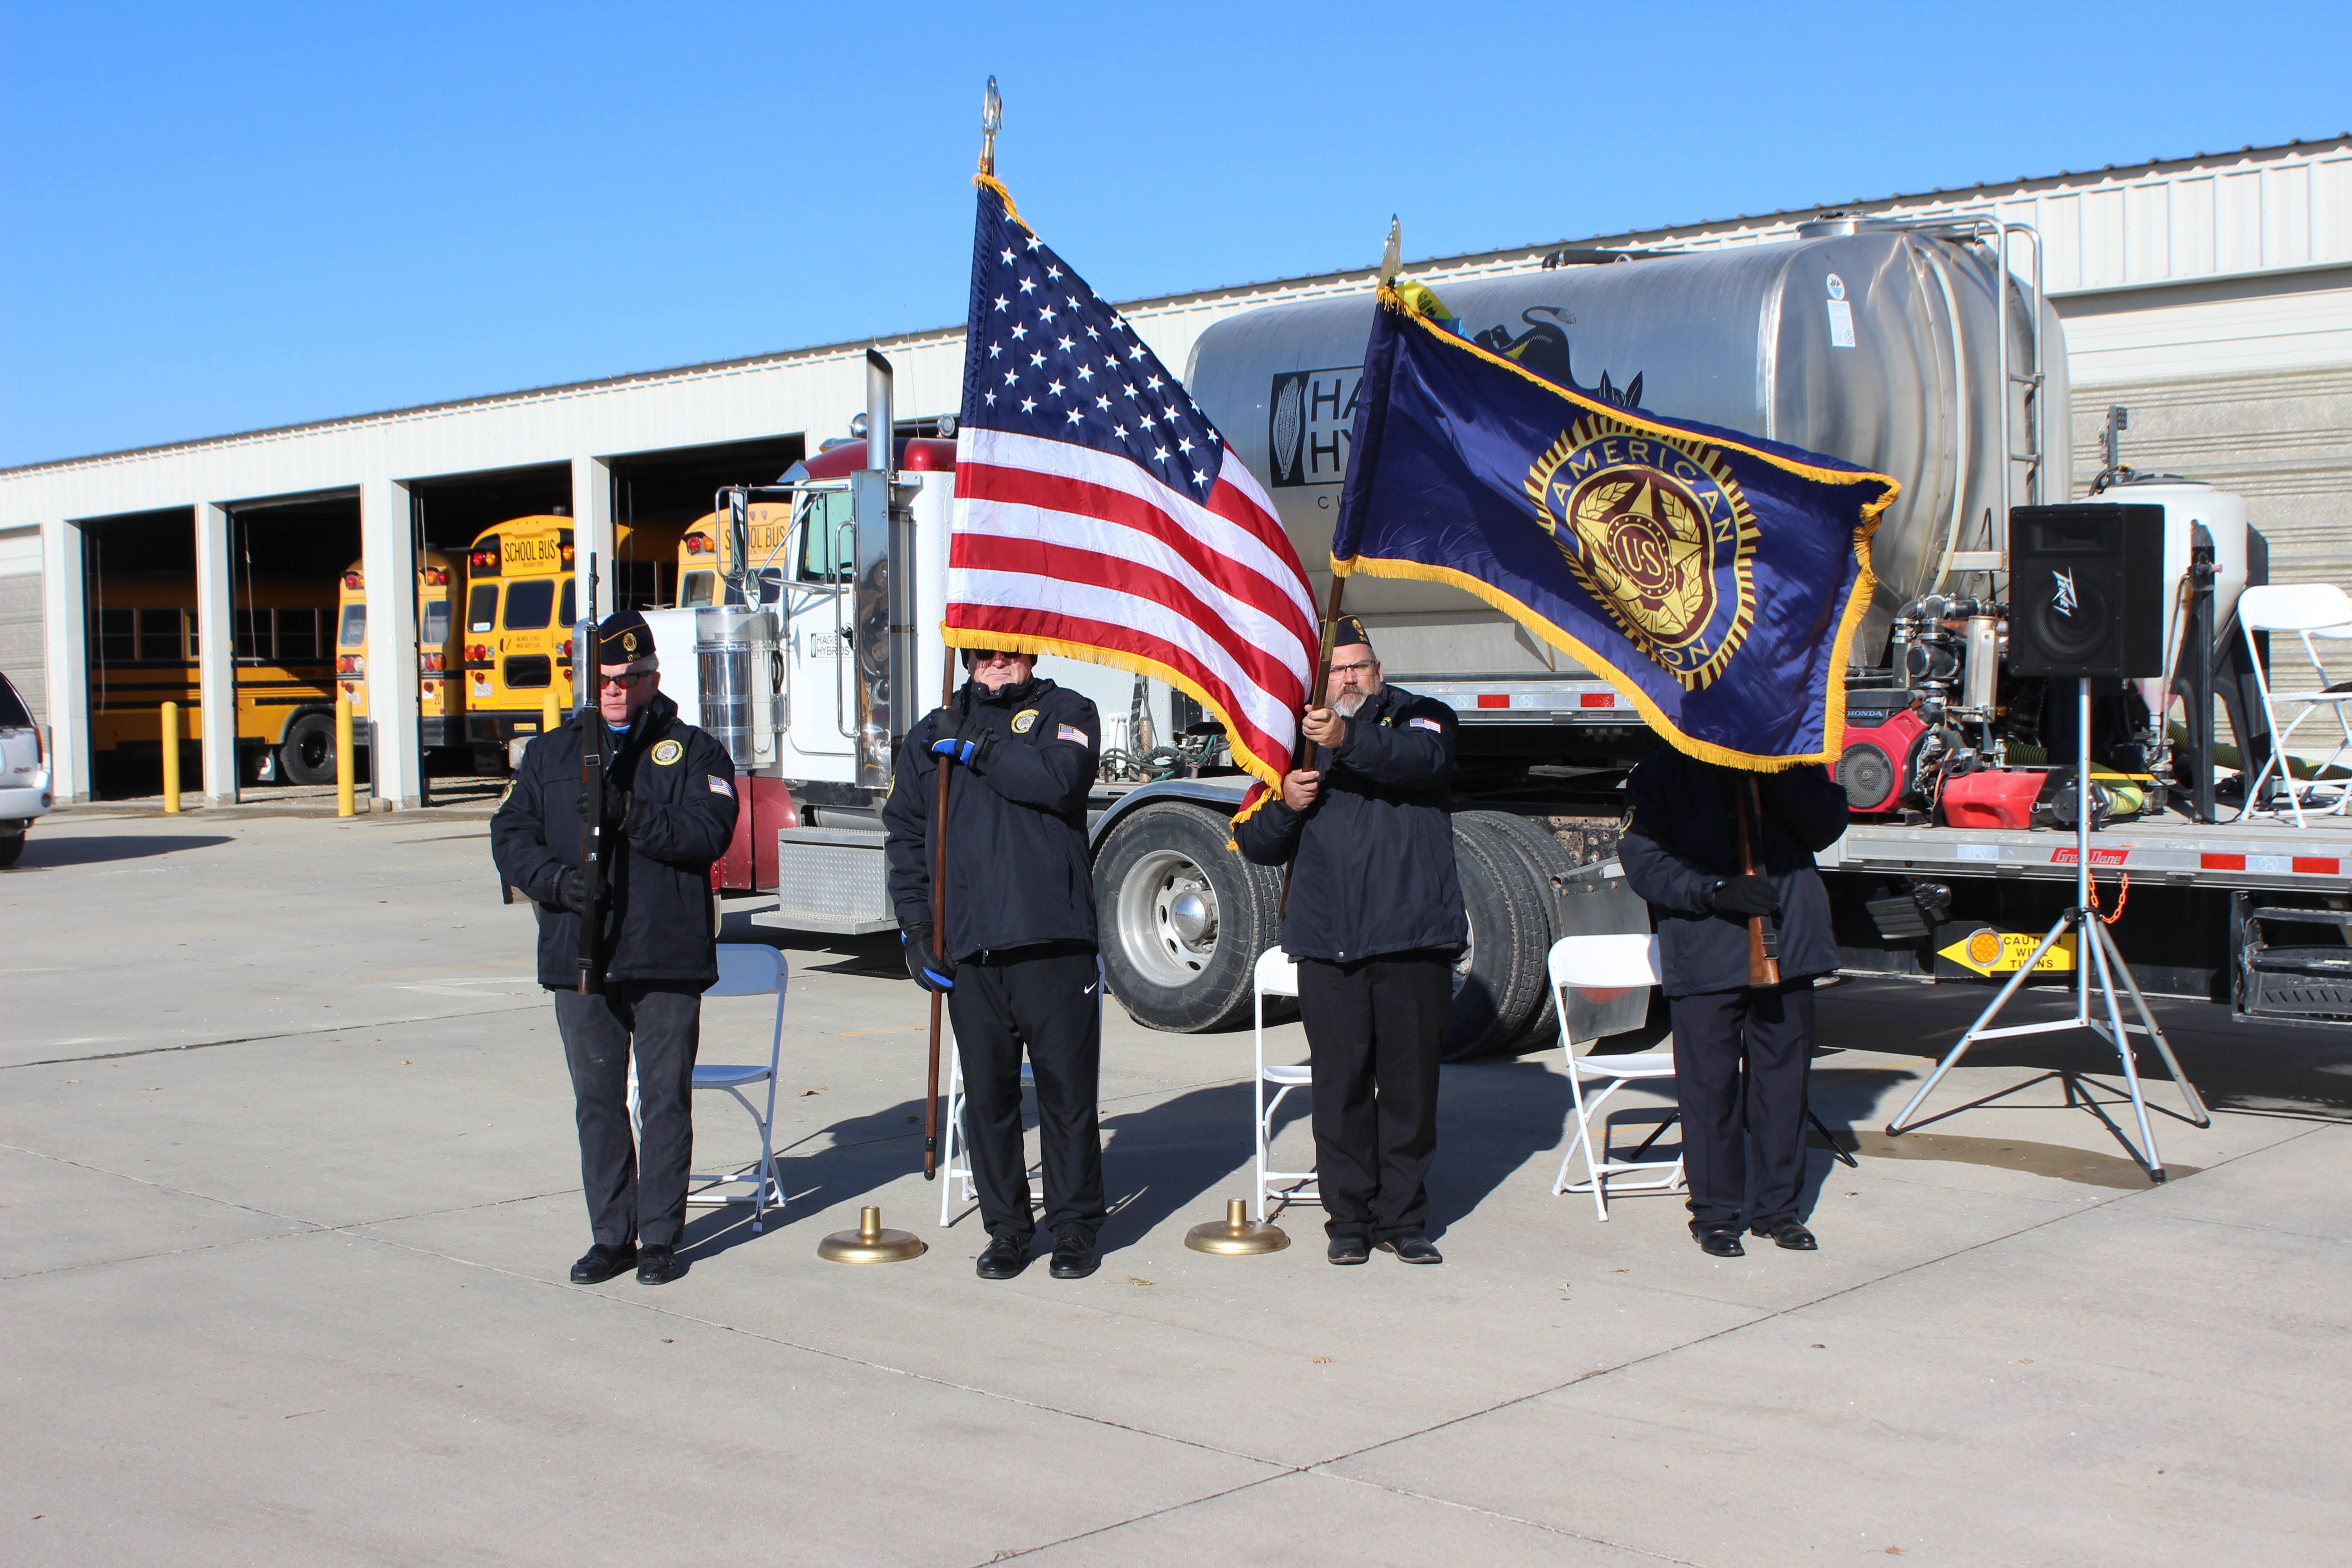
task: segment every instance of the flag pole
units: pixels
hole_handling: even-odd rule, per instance
[[[1328,687],[1346,576],[1335,571],[1328,596],[1314,686],[1309,688],[1302,712],[1300,731],[1293,757],[1293,771],[1303,770],[1313,756],[1313,744],[1304,732],[1304,712],[1327,704]],[[1277,909],[1277,918],[1285,918],[1297,849],[1294,847],[1292,854],[1284,863],[1282,889]]]
[[[952,766],[940,759],[931,828],[931,909],[934,953],[946,940],[945,911],[946,836]],[[936,1179],[943,997],[937,990],[930,992],[924,1124],[923,1174],[926,1181]],[[995,173],[994,141],[1002,123],[1002,103],[996,78],[990,76],[985,86],[982,126],[983,140],[979,163],[981,174],[992,178]],[[945,708],[953,699],[956,650],[943,640],[940,707]]]
[[[1313,748],[1303,730],[1304,711],[1328,705],[1328,686],[1346,577],[1335,568],[1327,601],[1317,672],[1307,695],[1292,771],[1304,770],[1313,754]],[[1378,274],[1380,287],[1390,288],[1401,269],[1401,220],[1393,213]],[[1282,888],[1277,911],[1278,918],[1286,916],[1296,858],[1296,848],[1284,865]]]
[[[937,764],[938,780],[931,827],[931,903],[933,953],[940,953],[946,940],[945,913],[946,844],[950,779],[954,770],[950,759],[940,758]],[[934,989],[929,995],[929,1046],[925,1101],[925,1131],[923,1152],[923,1174],[926,1182],[936,1178],[943,993]],[[956,653],[943,644],[940,708],[946,708],[953,696],[952,675]]]

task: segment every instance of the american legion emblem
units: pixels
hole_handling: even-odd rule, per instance
[[[1040,716],[1040,710],[1035,709],[1026,709],[1015,715],[1010,725],[1013,733],[1025,734],[1034,727]]]
[[[682,754],[682,743],[675,739],[667,739],[655,745],[650,753],[652,761],[658,765],[667,765],[675,763]]]
[[[1721,675],[1754,623],[1753,560],[1759,534],[1751,509],[1727,461],[1704,440],[1664,435],[1597,413],[1576,423],[1533,465],[1524,484],[1541,522],[1585,591],[1604,608],[1626,637],[1689,691],[1703,689]]]

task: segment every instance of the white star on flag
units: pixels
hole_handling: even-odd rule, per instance
[[[1021,219],[1001,184],[981,176],[945,623],[950,646],[1051,651],[1137,671],[1181,688],[1224,724],[1234,760],[1261,782],[1244,812],[1253,809],[1289,764],[1319,644],[1315,609],[1300,563],[1264,489],[1123,317],[1097,297]],[[998,403],[981,369],[1002,348],[982,329],[1013,297],[1034,293],[1043,279],[1068,280],[1064,310],[1040,304],[1034,320],[1061,326],[1050,347],[1029,352],[1029,366],[1047,378],[1043,395]],[[1129,405],[1113,419],[1113,385]],[[1108,373],[1101,393],[1089,387],[1098,368]]]

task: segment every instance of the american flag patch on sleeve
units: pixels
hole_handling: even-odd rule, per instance
[[[1442,726],[1438,721],[1428,718],[1414,718],[1409,721],[1410,726],[1433,731],[1442,732]]]
[[[709,788],[712,793],[733,797],[735,792],[730,783],[715,775],[705,775]]]
[[[1083,731],[1066,724],[1063,724],[1058,727],[1056,738],[1061,741],[1076,743],[1083,746],[1091,744],[1090,737]]]

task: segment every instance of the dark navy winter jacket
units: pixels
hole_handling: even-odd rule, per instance
[[[632,801],[625,834],[605,836],[613,845],[602,951],[609,979],[680,981],[706,987],[718,980],[709,869],[731,841],[738,810],[734,768],[723,747],[706,731],[679,721],[676,702],[656,695],[622,735],[607,734],[606,769],[629,790]],[[582,866],[582,721],[577,714],[562,727],[532,741],[491,823],[494,860],[507,882],[540,902],[539,977],[543,985],[569,989],[578,982],[579,918],[557,902],[562,870]]]
[[[962,740],[986,731],[993,740],[974,764],[953,763],[948,815],[946,930],[933,936],[933,951],[958,963],[978,952],[1048,942],[1095,942],[1096,924],[1085,805],[1098,770],[1102,727],[1093,701],[1046,679],[1034,677],[993,695],[971,680],[955,696]],[[900,752],[883,813],[889,895],[901,930],[931,923],[931,830],[940,759],[930,753],[931,720],[919,720]]]
[[[1277,866],[1296,856],[1281,942],[1290,956],[1343,963],[1414,949],[1460,949],[1467,941],[1467,923],[1456,870],[1449,808],[1457,720],[1450,706],[1387,684],[1347,721],[1347,735],[1336,748],[1318,747],[1312,765],[1322,773],[1321,792],[1305,813],[1294,812],[1277,797],[1268,801],[1236,828],[1236,844],[1246,858]]]
[[[1665,994],[1675,996],[1746,988],[1749,983],[1748,920],[1711,910],[1706,896],[1717,882],[1740,874],[1735,801],[1750,776],[1757,779],[1763,814],[1753,849],[1760,872],[1769,877],[1781,901],[1778,925],[1780,970],[1785,980],[1832,973],[1840,966],[1826,894],[1813,858],[1846,831],[1847,796],[1820,765],[1804,765],[1777,773],[1752,774],[1700,761],[1662,746],[1634,769],[1627,784],[1628,816],[1618,850],[1626,880],[1654,909]]]

